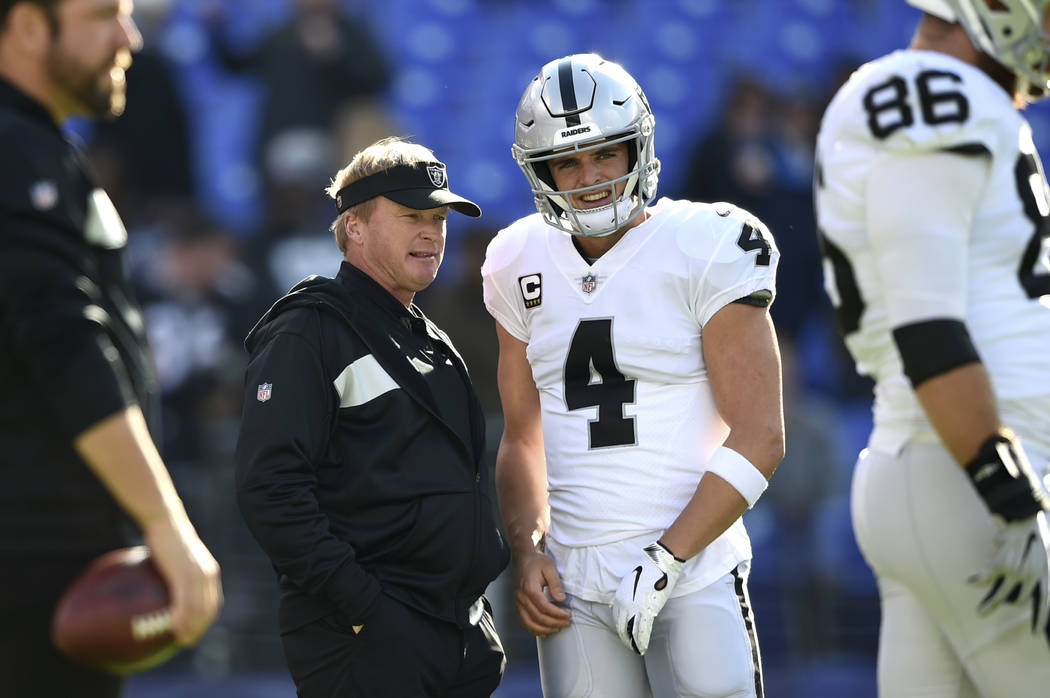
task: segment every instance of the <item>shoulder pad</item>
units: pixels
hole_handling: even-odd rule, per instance
[[[865,65],[854,74],[828,107],[822,126],[841,147],[848,147],[849,142],[868,145],[899,153],[962,149],[967,152],[983,150],[994,153],[1002,143],[1003,135],[1011,131],[1016,139],[1016,125],[1021,119],[1005,91],[981,70],[947,55],[925,51],[899,51]]]
[[[731,243],[740,238],[747,227],[754,232],[744,236],[746,240],[762,238],[775,251],[776,246],[772,236],[763,222],[746,210],[727,202],[716,202],[712,203],[692,203],[689,218],[685,225],[679,225],[677,233],[677,243],[680,250],[689,257],[695,259],[713,259],[716,255],[721,256],[728,251],[734,259],[746,250]]]
[[[540,230],[545,226],[540,215],[536,213],[516,221],[509,226],[500,230],[488,245],[484,262],[481,271],[483,275],[491,275],[509,266],[519,257],[535,230]]]

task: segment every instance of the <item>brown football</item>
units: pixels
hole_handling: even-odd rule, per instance
[[[62,652],[78,663],[115,674],[130,674],[155,666],[170,658],[180,649],[172,632],[169,594],[165,582],[153,564],[147,546],[138,546],[109,552],[96,559],[70,584],[57,605],[52,622],[52,640]]]

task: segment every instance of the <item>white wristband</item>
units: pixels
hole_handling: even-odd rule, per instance
[[[729,448],[723,446],[716,449],[706,466],[706,470],[719,476],[735,488],[746,500],[750,509],[756,502],[768,486],[768,479],[752,463],[739,453]]]

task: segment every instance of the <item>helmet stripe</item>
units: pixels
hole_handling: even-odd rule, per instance
[[[558,69],[558,78],[563,109],[563,113],[576,112],[578,108],[572,71],[572,64],[571,57],[566,57],[559,62]],[[578,113],[573,113],[565,116],[566,126],[576,126],[581,124],[581,120]]]

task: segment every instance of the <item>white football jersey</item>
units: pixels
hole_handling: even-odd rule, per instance
[[[1043,451],[1050,440],[1050,194],[1028,123],[1014,107],[1010,96],[980,69],[938,52],[901,50],[862,66],[838,92],[824,115],[817,145],[816,209],[824,248],[825,284],[859,371],[876,380],[873,445],[895,453],[909,438],[936,439],[905,374],[891,333],[895,326],[939,317],[964,321],[975,346],[990,375],[1004,422]],[[972,226],[935,239],[927,233],[923,259],[907,259],[879,270],[874,255],[893,259],[894,250],[878,249],[864,223],[870,207],[922,207],[921,182],[916,196],[906,202],[868,200],[869,174],[883,158],[942,151],[969,154],[987,161],[987,178],[975,201],[959,201],[959,206],[973,206]],[[899,288],[928,303],[937,290],[943,313],[919,307],[896,309],[885,300],[889,289],[899,297]],[[964,273],[948,274],[956,264],[942,263],[946,244],[957,259],[966,261]]]
[[[772,296],[779,252],[764,225],[748,214],[727,204],[702,204],[662,199],[651,208],[651,218],[629,230],[615,246],[592,264],[585,262],[569,235],[546,225],[537,213],[519,220],[501,231],[490,244],[482,271],[486,307],[507,332],[527,344],[527,356],[540,397],[552,523],[547,535],[556,545],[572,547],[598,546],[661,534],[675,519],[692,496],[712,452],[725,440],[729,430],[715,409],[701,349],[702,327],[718,310],[734,300],[765,290]],[[708,584],[751,554],[743,523],[739,521],[689,564],[712,569],[703,575]],[[615,588],[623,569],[600,586]]]

